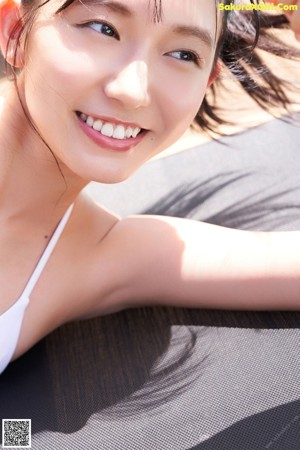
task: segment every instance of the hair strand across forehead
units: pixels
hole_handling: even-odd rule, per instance
[[[153,19],[156,24],[162,20],[162,0],[153,0]]]

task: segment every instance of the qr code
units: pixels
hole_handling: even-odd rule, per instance
[[[31,419],[2,419],[2,435],[3,437],[2,448],[31,448]]]

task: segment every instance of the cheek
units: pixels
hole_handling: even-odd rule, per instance
[[[25,76],[25,87],[28,94],[32,93],[37,100],[38,97],[40,102],[44,102],[46,107],[64,102],[72,107],[84,94],[84,89],[91,81],[91,74],[95,74],[95,62],[90,58],[88,54],[76,49],[76,42],[73,42],[71,46],[61,33],[53,28],[49,28],[45,27],[33,33],[30,42],[28,52],[31,56],[26,65]]]
[[[208,78],[209,75],[203,72],[199,75],[186,80],[181,80],[179,83],[174,80],[168,83],[168,89],[165,90],[165,98],[164,103],[169,106],[164,109],[165,121],[172,130],[173,135],[180,135],[184,132],[194,119],[201,105],[206,91]]]
[[[66,137],[72,123],[70,119],[74,111],[87,95],[85,91],[86,87],[91,84],[91,74],[95,73],[92,61],[88,56],[65,45],[58,33],[47,29],[43,29],[33,34],[28,51],[30,57],[26,63],[22,81],[25,103],[32,119],[44,139],[53,148],[60,148],[58,139]],[[57,130],[55,134],[52,130]]]
[[[206,91],[206,83],[200,83],[200,85],[193,89],[177,89],[173,86],[174,89],[168,91],[163,98],[161,96],[161,101],[160,114],[163,110],[163,116],[160,116],[162,126],[159,141],[153,150],[151,155],[152,157],[163,151],[174,144],[185,132],[190,126],[199,110]]]

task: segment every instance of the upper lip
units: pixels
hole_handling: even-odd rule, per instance
[[[88,112],[78,111],[79,114],[83,113],[84,114],[93,118],[93,119],[100,120],[104,122],[111,123],[119,125],[123,125],[125,127],[130,127],[135,128],[146,129],[140,125],[140,124],[132,122],[128,122],[117,119],[112,117],[106,116],[100,116],[96,114],[90,113]]]

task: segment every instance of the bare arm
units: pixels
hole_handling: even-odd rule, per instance
[[[123,220],[116,228],[114,235],[118,249],[118,270],[122,271],[122,285],[121,294],[123,306],[134,306],[144,304],[160,304],[186,307],[232,309],[267,310],[275,309],[288,310],[300,310],[300,232],[279,232],[269,233],[235,230],[190,220],[152,216],[134,216]]]

